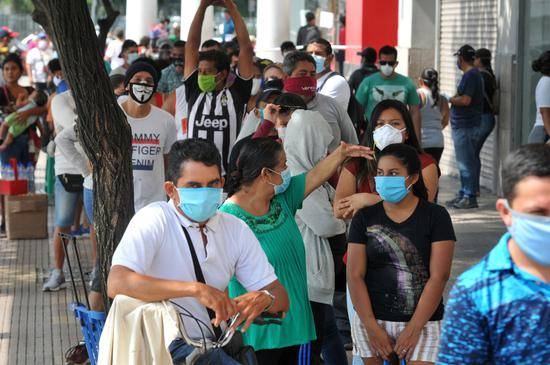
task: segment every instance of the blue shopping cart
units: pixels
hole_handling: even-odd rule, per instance
[[[70,274],[73,289],[76,301],[69,304],[69,310],[73,312],[77,320],[80,325],[89,359],[91,365],[97,365],[99,342],[101,334],[106,318],[106,312],[100,312],[89,310],[90,307],[86,285],[80,259],[76,237],[64,234],[60,234],[62,244]],[[81,302],[79,296],[67,247],[72,241],[80,275],[83,284],[86,306]]]

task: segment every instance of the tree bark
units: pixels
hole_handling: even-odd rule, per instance
[[[106,280],[110,267],[112,255],[134,213],[133,194],[133,179],[131,163],[131,129],[122,110],[117,104],[101,56],[93,24],[91,20],[86,0],[33,0],[35,7],[33,19],[42,25],[56,45],[63,71],[75,100],[78,117],[77,124],[81,143],[93,167],[94,193],[94,224],[97,236],[103,298],[108,309],[109,303],[106,293]]]

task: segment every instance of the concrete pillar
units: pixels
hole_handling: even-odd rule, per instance
[[[398,54],[399,64],[397,68],[397,72],[407,75],[414,79],[418,77],[424,68],[431,67],[435,67],[434,63],[435,57],[436,17],[436,0],[399,0],[398,44]]]
[[[152,27],[157,20],[157,0],[126,0],[126,31],[125,36],[127,39],[131,39],[138,43],[142,37],[148,35]]]
[[[257,30],[256,53],[258,57],[264,58],[268,58],[274,61],[282,61],[282,56],[278,48],[282,42],[289,39],[289,29],[290,25],[289,14],[290,0],[258,0],[257,5]],[[271,50],[269,49],[277,48],[277,50]]]
[[[188,37],[188,33],[193,19],[200,4],[201,0],[181,0],[181,33],[180,38],[186,41]],[[214,30],[215,26],[214,21],[214,9],[211,5],[206,11],[202,29],[201,38],[201,43],[205,41],[214,37]]]

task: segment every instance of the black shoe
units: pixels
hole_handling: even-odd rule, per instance
[[[462,199],[457,202],[453,204],[453,208],[458,209],[469,209],[478,208],[477,198],[473,197],[463,197]]]
[[[462,195],[458,195],[453,199],[445,202],[445,205],[450,208],[454,207],[454,205],[463,199],[463,197]]]

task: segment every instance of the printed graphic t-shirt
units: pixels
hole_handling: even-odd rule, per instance
[[[429,278],[429,267],[432,243],[449,240],[456,241],[451,219],[447,211],[440,206],[421,199],[412,215],[402,223],[393,222],[386,214],[382,202],[359,211],[353,218],[350,229],[348,242],[365,245],[367,257],[367,268],[365,279],[375,318],[381,320],[401,322],[409,322],[415,310],[425,285]],[[442,300],[430,320],[437,321],[443,318],[444,309]]]
[[[148,116],[141,118],[133,118],[126,114],[127,119],[132,131],[132,161],[134,196],[134,207],[136,212],[140,209],[149,204],[156,201],[166,201],[166,195],[164,191],[163,184],[165,180],[164,155],[169,153],[172,145],[176,140],[177,133],[174,118],[168,113],[152,105],[151,110]],[[120,103],[124,102],[119,100]]]
[[[355,95],[357,100],[365,109],[365,119],[370,120],[372,112],[378,103],[386,99],[397,100],[407,105],[420,105],[420,99],[417,93],[415,84],[410,78],[396,73],[391,79],[386,79],[382,77],[380,71],[364,79],[360,85]]]
[[[184,82],[188,108],[188,123],[187,138],[200,138],[209,140],[214,142],[218,149],[222,157],[222,163],[225,171],[227,171],[229,157],[231,149],[235,142],[241,125],[246,105],[249,99],[252,85],[252,79],[245,80],[237,75],[232,85],[219,91],[209,92],[202,92],[198,86],[198,72],[196,69]]]

